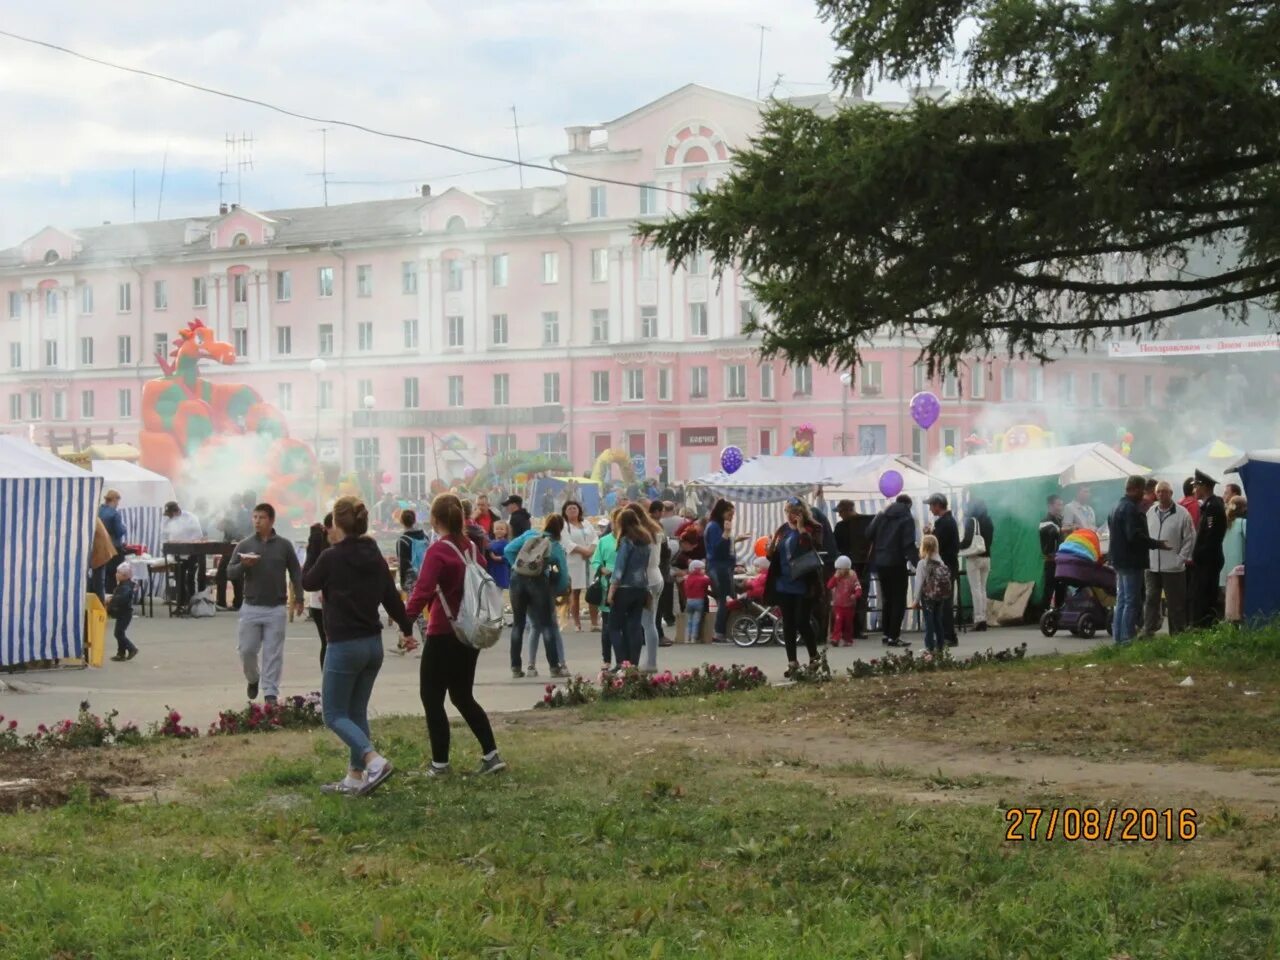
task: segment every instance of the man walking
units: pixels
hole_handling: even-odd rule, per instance
[[[1144,574],[1145,588],[1144,637],[1153,637],[1161,627],[1160,605],[1162,593],[1165,597],[1171,636],[1186,629],[1187,619],[1186,596],[1186,571],[1196,539],[1194,526],[1186,509],[1174,501],[1172,485],[1161,480],[1155,488],[1156,502],[1145,515],[1149,537],[1169,544],[1169,550],[1151,550],[1149,559],[1150,567]]]
[[[237,544],[228,567],[231,578],[243,577],[243,603],[240,611],[238,646],[250,701],[257,698],[261,682],[265,703],[276,704],[282,675],[289,585],[294,586],[294,613],[300,615],[304,612],[300,565],[293,544],[275,534],[274,528],[275,510],[270,503],[260,503],[254,507],[252,515],[254,534]]]
[[[1128,478],[1124,495],[1112,512],[1109,519],[1111,559],[1116,572],[1117,593],[1114,611],[1113,637],[1116,645],[1127,645],[1136,633],[1139,586],[1149,565],[1149,552],[1153,550],[1169,550],[1167,543],[1150,536],[1140,505],[1145,489],[1145,478],[1136,475]]]
[[[871,545],[867,533],[872,517],[858,514],[853,500],[843,499],[838,502],[836,509],[839,520],[834,529],[838,555],[849,557],[852,567],[863,589],[856,603],[853,630],[855,639],[864,639],[866,635],[868,596],[869,592],[868,563]]]
[[[1197,469],[1194,479],[1194,493],[1200,503],[1198,524],[1193,552],[1189,591],[1191,598],[1191,627],[1211,627],[1217,619],[1218,595],[1221,571],[1224,563],[1223,543],[1226,531],[1226,516],[1224,501],[1214,494],[1215,480]]]
[[[883,643],[889,646],[898,647],[910,645],[900,639],[907,602],[908,564],[913,565],[919,561],[915,522],[911,512],[912,500],[907,494],[900,494],[888,508],[873,518],[867,530],[867,535],[873,545],[872,561],[878,582],[881,627],[884,632]]]
[[[940,493],[935,493],[928,498],[927,503],[934,518],[932,532],[938,541],[940,558],[950,571],[953,596],[944,602],[942,610],[942,634],[948,646],[953,647],[958,645],[955,623],[954,589],[959,580],[959,559],[960,539],[958,526],[953,514],[949,509],[946,496]]]

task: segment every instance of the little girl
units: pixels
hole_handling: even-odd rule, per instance
[[[770,561],[765,557],[755,557],[753,564],[757,574],[744,584],[744,596],[749,600],[759,603],[764,604],[766,595],[768,575]]]
[[[510,568],[504,557],[504,551],[509,541],[509,526],[507,522],[501,520],[492,522],[492,539],[488,542],[487,557],[488,572],[498,587],[504,591],[504,600],[510,585]]]
[[[686,643],[698,643],[701,625],[707,610],[707,596],[712,582],[705,572],[705,563],[701,560],[693,560],[689,566],[689,570],[684,579],[687,618],[686,629]]]
[[[950,571],[940,558],[937,538],[932,535],[926,535],[921,539],[920,560],[916,573],[914,586],[918,603],[923,615],[926,650],[936,654],[942,653],[946,648],[946,640],[942,632],[943,604],[949,602],[952,594]]]
[[[852,646],[856,606],[862,593],[862,588],[857,576],[853,571],[851,559],[846,556],[839,556],[835,562],[835,571],[826,586],[831,595],[832,612],[831,645],[837,647],[843,645]]]

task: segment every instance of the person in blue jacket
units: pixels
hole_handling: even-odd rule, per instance
[[[714,627],[714,642],[725,642],[729,611],[728,600],[737,596],[734,575],[737,560],[734,551],[734,539],[731,532],[735,509],[732,503],[724,499],[718,499],[712,508],[703,535],[706,555],[705,562],[717,605]]]
[[[510,595],[513,617],[510,652],[512,677],[537,677],[536,658],[538,643],[545,635],[548,660],[552,677],[567,677],[569,673],[564,661],[563,639],[555,622],[554,609],[555,598],[570,590],[571,579],[566,555],[559,541],[564,522],[560,514],[551,514],[546,519],[542,530],[528,530],[508,542],[502,553],[511,570]],[[541,576],[520,573],[516,560],[526,541],[537,537],[544,537],[551,541]],[[526,623],[532,627],[528,642],[527,669],[521,671]]]

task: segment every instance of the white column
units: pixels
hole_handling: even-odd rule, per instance
[[[623,248],[619,251],[621,296],[621,316],[619,324],[622,340],[633,341],[637,338],[636,275],[635,253],[637,249],[634,244]]]
[[[465,339],[464,354],[486,353],[489,335],[488,328],[489,323],[488,310],[488,279],[486,267],[486,256],[470,256],[470,281],[472,285],[471,298],[473,316],[470,335]]]
[[[68,287],[62,284],[59,288],[60,307],[59,326],[60,333],[59,338],[60,366],[64,369],[70,371],[75,369],[78,362],[78,357],[73,349],[75,342],[73,336],[74,326],[71,316],[71,311],[74,300],[74,287]]]
[[[440,280],[441,260],[437,257],[429,257],[420,261],[419,286],[420,321],[422,325],[420,332],[420,341],[428,355],[435,356],[440,353],[444,341],[442,337],[443,313],[443,294]]]
[[[259,363],[269,361],[271,357],[271,340],[269,294],[269,272],[264,270],[254,270],[253,274],[256,290],[256,303],[252,304],[249,321],[257,342],[256,359]]]
[[[214,319],[215,338],[221,341],[231,340],[230,327],[230,279],[224,272],[210,275],[214,292],[216,313],[210,312]]]
[[[608,249],[608,278],[609,296],[608,305],[610,321],[608,342],[616,344],[623,340],[623,284],[621,250],[611,245]]]
[[[656,266],[656,277],[657,291],[656,302],[658,313],[658,328],[660,338],[668,342],[672,342],[674,335],[674,329],[672,315],[672,291],[673,277],[670,267],[663,257],[659,257]]]

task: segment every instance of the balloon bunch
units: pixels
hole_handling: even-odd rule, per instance
[[[1134,434],[1122,426],[1117,429],[1117,444],[1113,447],[1123,455],[1127,457],[1131,455],[1132,451],[1132,445],[1134,441]]]

